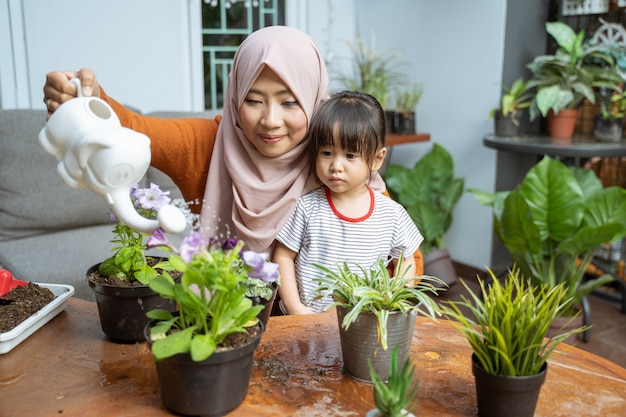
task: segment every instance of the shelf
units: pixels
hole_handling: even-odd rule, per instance
[[[430,141],[430,134],[424,133],[416,133],[418,134],[408,135],[388,134],[386,137],[386,146],[392,146],[405,144]]]

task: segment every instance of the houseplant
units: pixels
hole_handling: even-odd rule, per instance
[[[403,75],[399,70],[401,55],[391,51],[380,52],[376,50],[375,34],[372,32],[369,46],[358,33],[355,43],[345,41],[352,53],[353,71],[351,75],[339,75],[335,78],[345,89],[362,92],[372,95],[378,100],[385,111],[387,128],[388,133],[395,131],[394,122],[394,112],[390,110],[391,91],[403,80]]]
[[[472,348],[472,370],[475,378],[478,407],[478,415],[482,417],[495,416],[520,417],[533,416],[539,392],[547,374],[547,360],[555,348],[571,334],[584,331],[584,328],[576,328],[545,339],[550,324],[568,305],[568,292],[565,283],[549,286],[537,286],[529,284],[516,268],[509,271],[502,284],[492,272],[490,285],[479,279],[480,291],[477,295],[466,283],[462,282],[470,297],[463,295],[460,301],[444,301],[441,306],[442,315],[453,321],[454,326],[466,337]]]
[[[244,282],[251,276],[271,283],[278,278],[278,266],[263,259],[260,263],[258,253],[243,250],[244,243],[238,240],[233,247],[225,246],[213,240],[207,244],[200,232],[195,232],[183,239],[177,255],[170,256],[170,263],[183,274],[179,283],[175,282],[166,271],[150,281],[150,287],[164,298],[174,301],[178,308],[176,312],[160,309],[148,312],[148,317],[154,320],[145,329],[155,360],[163,403],[169,409],[178,413],[190,415],[222,415],[237,407],[246,397],[250,376],[254,351],[258,345],[264,326],[255,318],[264,307],[260,305],[253,305],[252,300],[246,296],[247,287]]]
[[[386,380],[389,375],[390,352],[387,346],[398,347],[398,358],[402,363],[407,360],[414,328],[415,319],[419,310],[431,318],[438,312],[438,306],[430,295],[437,295],[437,290],[433,284],[439,282],[438,278],[426,276],[419,277],[406,276],[408,269],[404,268],[400,259],[397,268],[397,277],[390,277],[386,262],[381,260],[369,267],[347,261],[337,266],[337,270],[320,265],[314,265],[325,274],[313,280],[319,285],[310,295],[312,299],[331,297],[332,301],[325,309],[336,307],[339,327],[344,367],[347,374],[356,379],[369,381],[368,357],[372,361],[372,365],[380,377]]]
[[[371,365],[371,361],[368,361],[369,370],[374,389],[374,401],[376,408],[367,412],[366,417],[414,417],[414,415],[407,410],[417,392],[418,384],[413,385],[413,378],[415,371],[415,365],[411,365],[409,358],[400,369],[397,358],[398,349],[395,347],[392,352],[390,360],[389,376],[386,381],[377,374],[375,370]]]
[[[396,104],[395,133],[407,135],[416,133],[416,121],[415,110],[423,94],[423,86],[418,83],[411,83],[401,88],[396,88],[395,92]]]
[[[502,84],[503,93],[501,99],[500,106],[491,110],[488,116],[495,119],[495,134],[498,136],[514,136],[518,134],[520,125],[519,117],[522,115],[523,111],[529,107],[535,94],[528,89],[529,81],[526,81],[522,78],[518,78],[509,86]]]
[[[626,234],[626,190],[618,187],[604,187],[593,171],[580,168],[568,167],[556,160],[546,156],[528,171],[520,184],[514,190],[491,193],[469,188],[480,203],[493,208],[494,232],[506,247],[514,263],[533,285],[552,287],[565,282],[567,306],[559,312],[566,316],[572,316],[584,296],[596,288],[613,280],[611,276],[606,274],[596,278],[582,281],[596,250],[603,243],[616,241]]]
[[[529,109],[531,121],[540,114],[544,117],[548,117],[549,134],[554,137],[569,138],[573,135],[579,106],[586,97],[593,105],[595,101],[594,87],[603,87],[614,89],[623,80],[613,68],[614,64],[613,58],[602,50],[601,46],[586,44],[584,30],[576,34],[572,28],[563,22],[547,22],[545,26],[547,31],[559,45],[554,55],[544,55],[535,57],[527,66],[533,74],[528,86],[537,90]],[[571,124],[561,132],[555,131],[554,117],[566,117],[570,119]]]
[[[439,278],[449,286],[457,282],[457,276],[444,240],[445,235],[452,223],[452,212],[464,189],[464,180],[460,178],[454,178],[454,164],[451,156],[443,146],[434,143],[432,150],[417,161],[412,169],[397,165],[390,165],[385,172],[384,178],[392,198],[404,206],[422,234],[424,241],[420,247],[424,255],[424,273]]]
[[[594,137],[604,141],[609,141],[616,142],[621,140],[623,133],[623,120],[626,113],[626,91],[620,91],[616,92],[610,92],[600,95],[600,113],[596,118],[596,122],[594,130]]]
[[[175,309],[175,303],[162,298],[148,287],[149,282],[158,275],[160,270],[173,270],[170,264],[161,257],[148,256],[146,252],[148,235],[137,231],[120,221],[113,228],[113,255],[102,262],[89,268],[87,272],[87,282],[95,294],[102,330],[111,339],[124,342],[144,341],[143,330],[148,321],[145,313],[151,309],[160,308]],[[131,198],[138,212],[143,216],[150,219],[155,218],[160,208],[171,203],[171,199],[168,197],[169,191],[162,191],[158,185],[150,184],[149,188],[140,188],[136,184],[131,190]]]

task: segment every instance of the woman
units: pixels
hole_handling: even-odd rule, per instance
[[[76,96],[76,88],[69,80],[80,76],[85,96],[98,96],[110,104],[117,114],[123,126],[142,132],[151,138],[152,165],[170,176],[179,187],[187,201],[202,201],[201,207],[195,206],[194,211],[201,212],[204,231],[206,236],[227,235],[239,237],[253,250],[271,252],[274,239],[294,208],[299,197],[317,187],[304,140],[313,113],[321,102],[328,97],[328,77],[324,62],[313,40],[298,29],[282,26],[272,26],[255,31],[241,44],[235,55],[225,97],[223,118],[167,120],[138,115],[126,109],[106,94],[99,85],[93,72],[87,68],[77,72],[53,72],[48,74],[44,90],[44,101],[50,115],[63,102]],[[377,174],[371,187],[382,192],[385,188],[382,179]],[[417,272],[422,270],[420,257]]]

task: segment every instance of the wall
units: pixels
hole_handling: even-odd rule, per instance
[[[105,2],[90,0],[0,0],[0,83],[1,103],[3,108],[43,108],[41,89],[47,72],[60,69],[73,70],[88,66],[94,69],[99,79],[109,92],[122,102],[131,104],[143,111],[178,109],[189,110],[202,108],[202,75],[192,63],[201,57],[200,38],[189,34],[198,32],[200,0],[109,0]]]

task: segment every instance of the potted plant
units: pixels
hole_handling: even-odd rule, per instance
[[[148,287],[149,283],[163,270],[173,271],[172,266],[162,257],[150,256],[146,254],[148,235],[135,230],[120,221],[113,228],[113,255],[104,261],[89,268],[87,272],[87,281],[90,288],[94,291],[102,330],[112,340],[124,342],[144,341],[144,329],[148,321],[146,312],[155,308],[167,308],[173,311],[175,307],[174,303],[161,297]],[[164,206],[170,204],[169,191],[163,192],[158,185],[150,184],[150,188],[140,188],[136,184],[131,190],[131,198],[140,215],[149,219],[157,218],[157,212]]]
[[[551,287],[565,283],[567,306],[558,312],[562,315],[571,317],[585,295],[602,285],[612,281],[613,277],[607,274],[591,279],[585,279],[585,273],[595,253],[601,244],[621,239],[626,233],[626,190],[616,186],[604,188],[593,171],[581,168],[569,167],[547,156],[529,170],[520,184],[514,190],[491,193],[469,188],[480,203],[493,208],[494,232],[506,247],[514,263],[533,285]]]
[[[519,78],[512,83],[510,87],[504,84],[501,86],[504,93],[502,94],[500,106],[491,110],[489,114],[489,118],[494,118],[495,122],[495,132],[496,136],[516,136],[519,132],[520,123],[519,119],[523,113],[531,104],[534,94],[528,89],[529,81]]]
[[[189,415],[222,415],[239,406],[247,394],[254,352],[259,342],[265,326],[255,318],[264,307],[253,303],[246,295],[247,287],[245,283],[249,276],[267,282],[274,282],[278,277],[278,266],[263,259],[255,252],[243,250],[244,242],[236,241],[233,247],[222,245],[213,240],[207,244],[200,232],[195,232],[183,239],[177,255],[170,256],[170,261],[175,268],[183,273],[180,282],[175,282],[166,271],[150,281],[150,287],[164,298],[175,301],[177,312],[161,309],[149,311],[147,316],[153,320],[145,329],[155,360],[162,399],[165,407],[177,413]]]
[[[596,118],[596,122],[594,132],[594,137],[604,141],[617,142],[621,140],[623,133],[623,120],[626,113],[626,91],[619,91],[615,92],[609,92],[604,95],[600,95],[600,113]]]
[[[408,135],[416,133],[416,119],[415,110],[423,94],[423,86],[418,83],[412,83],[400,88],[396,88],[396,109],[395,132],[399,134]]]
[[[437,295],[437,290],[433,284],[439,282],[438,278],[425,276],[419,277],[407,276],[400,259],[397,267],[398,275],[391,278],[385,261],[381,260],[369,267],[346,261],[335,270],[321,265],[314,265],[325,274],[313,280],[319,285],[310,295],[312,299],[331,297],[332,301],[325,309],[337,308],[337,313],[345,372],[353,378],[369,382],[368,357],[372,361],[372,365],[381,378],[388,379],[390,352],[387,346],[398,347],[398,359],[402,362],[407,361],[418,309],[430,317],[434,316],[438,310],[437,304],[430,295]]]
[[[586,44],[584,30],[576,34],[572,28],[563,22],[546,22],[546,30],[558,44],[558,48],[554,55],[548,55],[538,56],[527,66],[533,74],[529,84],[529,88],[536,87],[536,93],[529,109],[531,121],[540,114],[544,117],[548,117],[549,134],[553,137],[564,138],[570,138],[573,134],[580,104],[586,98],[591,104],[595,103],[594,87],[605,87],[613,90],[622,80],[613,67],[614,63],[613,58],[608,54],[603,52],[601,46]],[[569,119],[569,126],[562,131],[556,130],[556,119],[564,118]]]
[[[407,359],[400,370],[397,357],[398,351],[396,346],[391,353],[388,379],[384,380],[371,365],[371,360],[368,364],[371,379],[373,384],[374,392],[374,401],[376,408],[369,411],[365,417],[415,417],[408,409],[417,393],[418,384],[413,385],[413,378],[415,371],[415,365],[411,365],[410,359]]]
[[[420,247],[424,255],[424,273],[439,278],[449,286],[457,282],[457,276],[449,252],[446,248],[444,237],[452,223],[452,212],[464,189],[464,180],[460,178],[454,178],[454,164],[451,156],[440,144],[434,144],[432,150],[417,161],[412,169],[397,165],[390,165],[385,172],[384,178],[392,198],[404,206],[422,234],[424,241]]]
[[[556,346],[572,334],[584,331],[582,327],[563,332],[546,339],[549,324],[569,305],[567,283],[550,286],[537,286],[527,283],[518,269],[510,270],[502,283],[489,271],[491,278],[489,285],[479,279],[480,290],[479,294],[474,293],[465,282],[462,282],[470,297],[463,295],[459,301],[444,301],[441,306],[442,315],[453,321],[454,325],[467,339],[472,349],[472,370],[475,378],[478,409],[478,415],[482,417],[498,416],[517,417],[533,416],[538,396],[548,369],[547,361]]]
[[[394,132],[394,112],[390,110],[390,102],[392,89],[399,84],[403,77],[402,73],[398,69],[400,54],[388,51],[380,53],[376,49],[375,36],[372,31],[369,46],[357,33],[355,44],[345,40],[353,55],[353,75],[339,75],[336,79],[345,89],[362,92],[372,95],[378,100],[385,111],[387,132]]]

